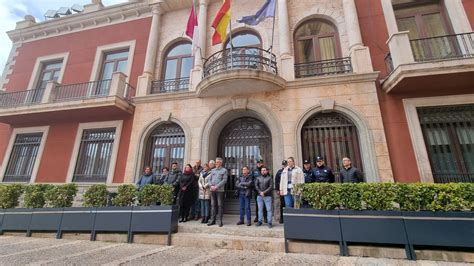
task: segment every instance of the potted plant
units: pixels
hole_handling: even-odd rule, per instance
[[[167,245],[171,244],[171,232],[177,232],[178,224],[178,206],[172,205],[173,195],[173,187],[169,185],[146,185],[138,194],[138,199],[141,206],[134,206],[133,211],[130,231],[131,231],[129,242],[133,242],[133,233],[168,233],[168,238]],[[156,204],[160,202],[160,206]]]
[[[96,208],[101,207],[105,207],[107,203],[108,192],[106,184],[96,184],[89,187],[83,196],[83,207],[68,207],[64,208],[62,220],[58,236],[60,238],[63,232],[92,232],[94,227],[94,223],[96,212]]]
[[[131,239],[130,232],[130,226],[132,214],[133,204],[135,203],[136,195],[136,189],[135,185],[131,184],[125,184],[118,187],[118,191],[117,196],[112,199],[113,207],[97,207],[94,226],[94,228],[91,236],[91,240],[95,240],[97,232],[127,232],[129,240]]]
[[[339,211],[335,209],[338,203],[336,191],[336,186],[329,184],[322,184],[319,186],[304,186],[299,184],[294,186],[297,191],[300,191],[309,204],[316,207],[315,209],[303,208],[284,208],[284,222],[285,252],[288,252],[288,240],[303,240],[326,241],[338,242],[340,246],[340,254],[345,255],[343,247],[339,215]]]

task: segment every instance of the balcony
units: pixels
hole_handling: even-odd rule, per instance
[[[468,33],[409,40],[408,36],[408,32],[401,32],[392,35],[388,42],[390,49],[390,53],[386,56],[385,60],[388,72],[390,73],[384,81],[383,88],[387,93],[412,93],[415,88],[417,92],[452,89],[463,90],[467,90],[474,85],[472,77],[474,73],[474,32]]]
[[[295,64],[295,78],[301,78],[317,76],[322,76],[343,74],[352,73],[353,71],[350,56],[345,58],[339,58],[335,59],[318,61],[306,63],[299,64]]]
[[[180,92],[188,91],[189,89],[190,79],[188,78],[182,78],[178,79],[173,79],[161,80],[153,81],[151,85],[151,89],[150,93],[153,94],[165,93]]]
[[[197,85],[196,90],[199,97],[230,95],[240,95],[245,94],[279,90],[284,88],[286,83],[284,79],[277,75],[278,73],[276,58],[274,54],[262,49],[253,47],[237,47],[239,48],[227,49],[217,52],[206,59],[203,65],[203,80]]]
[[[135,89],[125,81],[125,75],[121,73],[114,73],[112,79],[74,84],[59,84],[55,82],[49,82],[46,89],[38,89],[7,93],[0,94],[0,122],[15,125],[36,122],[46,122],[54,119],[54,121],[67,121],[71,119],[78,119],[90,116],[97,118],[101,116],[114,115],[129,114],[133,113],[134,107],[131,101],[131,97],[135,95]]]

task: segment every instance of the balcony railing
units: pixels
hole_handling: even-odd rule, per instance
[[[299,78],[315,76],[335,75],[339,74],[352,73],[353,71],[350,57],[346,57],[344,58],[339,58],[335,59],[318,61],[306,63],[299,64],[295,64],[295,77]]]
[[[16,106],[27,105],[37,104],[41,102],[45,89],[34,89],[32,90],[26,90],[17,92],[5,93],[0,94],[0,107],[3,108],[14,107]]]
[[[189,78],[180,78],[178,79],[174,79],[160,80],[154,81],[152,82],[151,91],[150,93],[153,94],[161,93],[174,92],[185,91],[189,90],[189,86],[190,80]]]
[[[205,78],[214,74],[229,70],[244,69],[250,69],[264,71],[277,74],[276,56],[268,51],[259,48],[251,47],[238,47],[236,48],[229,48],[215,53],[205,60],[203,67],[203,77]]]
[[[112,79],[107,79],[109,80],[104,80],[81,83],[76,84],[60,85],[59,87],[54,101],[58,102],[63,101],[75,100],[91,98],[108,96],[109,94]]]
[[[474,32],[469,33],[450,35],[418,39],[410,40],[410,42],[415,61],[419,62],[446,59],[459,58],[474,57]]]

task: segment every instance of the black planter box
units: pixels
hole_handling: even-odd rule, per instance
[[[63,232],[85,232],[92,233],[94,227],[94,223],[96,212],[96,208],[80,207],[72,207],[68,208],[64,208],[63,215],[58,235],[59,239],[61,237]]]
[[[131,234],[130,227],[132,215],[132,211],[133,207],[101,207],[96,209],[96,214],[93,232],[92,233],[91,240],[95,240],[96,232],[127,232],[129,241],[131,240]]]
[[[0,236],[2,233],[2,227],[4,215],[4,211],[5,211],[4,209],[0,209]]]
[[[131,232],[129,242],[133,242],[133,233],[168,233],[168,245],[172,244],[171,243],[171,233],[177,232],[178,224],[178,208],[175,204],[174,206],[137,206],[133,207],[131,224],[130,231]]]
[[[434,212],[423,211],[419,212],[403,212],[408,238],[411,245],[438,246],[474,248],[474,212]]]
[[[302,240],[325,241],[339,242],[341,250],[341,255],[346,255],[342,245],[343,239],[342,239],[340,222],[338,210],[324,210],[304,209],[284,208],[284,225],[285,247],[285,252],[288,252],[288,245],[287,240]]]
[[[27,208],[15,208],[11,209],[5,209],[4,214],[2,226],[2,233],[6,231],[25,231],[29,236],[29,228],[32,216],[33,209]]]
[[[30,226],[29,229],[29,234],[35,231],[51,231],[58,232],[63,214],[63,208],[37,208],[33,210]]]
[[[345,250],[347,247],[347,242],[360,243],[393,244],[404,245],[408,259],[412,259],[412,252],[405,231],[405,227],[403,217],[401,211],[369,211],[371,210],[358,211],[340,210],[339,212],[340,216],[341,226]]]

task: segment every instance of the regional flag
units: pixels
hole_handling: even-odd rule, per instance
[[[267,0],[263,6],[259,9],[255,15],[241,17],[237,22],[242,23],[253,26],[258,24],[262,21],[269,17],[274,17],[275,15],[276,0]]]
[[[186,35],[190,37],[193,41],[192,42],[193,49],[192,50],[193,56],[196,49],[199,48],[199,37],[198,24],[198,20],[195,11],[195,5],[193,0],[193,5],[188,19],[186,31]]]
[[[212,45],[215,45],[220,43],[224,43],[227,37],[227,28],[230,22],[230,18],[231,14],[230,9],[231,4],[231,0],[223,0],[223,3],[216,16],[212,24],[212,26],[215,30],[215,31],[212,38]]]

